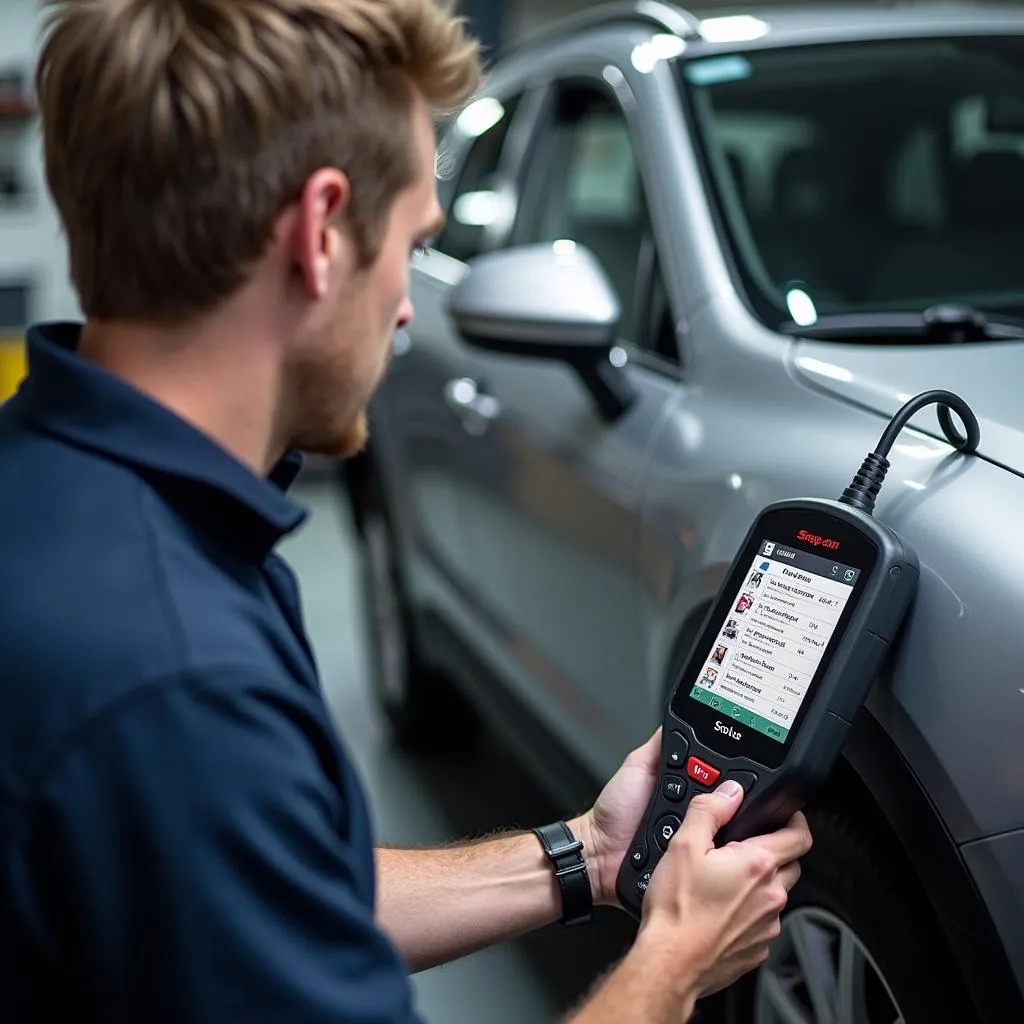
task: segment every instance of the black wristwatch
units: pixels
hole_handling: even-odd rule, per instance
[[[562,896],[563,913],[559,923],[564,926],[568,926],[590,922],[593,903],[591,884],[584,855],[582,842],[576,839],[568,825],[563,820],[555,823],[531,829],[541,841],[547,856],[552,862]]]

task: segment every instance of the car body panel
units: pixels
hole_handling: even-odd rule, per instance
[[[479,548],[477,595],[485,611],[480,628],[492,621],[504,669],[513,675],[517,691],[549,729],[577,748],[595,771],[604,760],[600,753],[620,747],[625,724],[641,732],[649,722],[649,705],[636,699],[642,643],[635,591],[636,531],[643,494],[643,476],[652,433],[662,417],[670,394],[663,379],[638,367],[627,372],[637,395],[635,407],[617,424],[602,421],[589,394],[568,366],[492,355],[480,361],[488,392],[502,404],[488,449],[502,471],[483,474],[463,496]],[[594,686],[594,679],[620,679],[618,687]]]
[[[469,439],[442,399],[446,382],[464,375],[472,363],[471,356],[442,330],[432,331],[428,320],[419,321],[414,336],[402,331],[395,337],[393,357],[377,402],[372,406],[374,444],[406,471],[390,475],[392,507],[401,515],[400,536],[449,579],[458,579],[473,573],[472,553],[457,499],[458,491],[474,477]],[[420,288],[441,292],[464,273],[464,266],[447,260],[447,276],[421,279]],[[377,409],[387,408],[387,415],[376,416]]]
[[[935,387],[954,391],[968,402],[978,417],[981,428],[980,455],[1017,473],[1024,473],[1024,406],[1021,402],[1020,382],[1024,379],[1024,343],[1011,341],[970,343],[968,347],[928,345],[925,353],[916,345],[895,346],[801,341],[793,350],[792,360],[796,374],[821,389],[890,417],[910,396]],[[914,426],[941,439],[934,407],[919,412],[912,422]]]
[[[939,33],[949,35],[995,35],[1020,32],[1022,28],[1021,12],[1011,6],[961,3],[957,4],[911,4],[889,7],[872,5],[854,6],[816,6],[809,4],[786,8],[754,7],[746,14],[761,23],[760,35],[754,36],[754,29],[746,26],[722,27],[720,21],[708,39],[696,38],[691,43],[693,53],[724,53],[761,47],[780,47],[849,41],[880,40],[930,36]],[[709,13],[704,20],[715,23],[718,15]],[[723,12],[723,18],[734,12]]]

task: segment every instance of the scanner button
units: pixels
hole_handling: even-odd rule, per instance
[[[662,789],[663,796],[668,800],[672,802],[681,802],[685,797],[687,788],[687,784],[683,778],[669,775],[664,778]]]
[[[683,770],[688,752],[688,744],[684,737],[678,732],[672,732],[665,744],[665,763],[667,768],[679,771]]]
[[[717,780],[720,774],[719,770],[695,757],[690,757],[687,766],[687,773],[691,779],[705,786],[712,786]]]
[[[659,847],[662,851],[666,851],[671,840],[682,823],[678,815],[668,814],[659,819],[654,828],[655,839]]]
[[[744,794],[749,794],[751,789],[757,781],[757,777],[753,772],[738,771],[728,773],[726,780],[732,780],[740,783],[744,790]]]
[[[629,855],[630,863],[634,869],[639,870],[645,866],[648,858],[648,851],[646,842],[640,842],[632,848]]]

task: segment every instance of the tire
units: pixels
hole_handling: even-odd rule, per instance
[[[359,505],[357,519],[360,528],[363,600],[371,684],[374,696],[399,746],[408,751],[418,753],[440,753],[466,750],[471,746],[479,725],[472,708],[450,681],[424,658],[416,641],[413,618],[398,558],[395,535],[377,477],[371,474],[363,480],[353,498]]]
[[[792,892],[783,920],[783,930],[764,966],[721,997],[711,1000],[700,1021],[725,1020],[732,1024],[821,1024],[848,1021],[852,1024],[966,1024],[973,1019],[955,962],[941,939],[939,928],[903,855],[869,828],[833,808],[808,812],[815,847],[803,861],[801,880]]]

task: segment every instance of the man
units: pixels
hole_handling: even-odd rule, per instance
[[[53,9],[38,74],[48,182],[65,229],[85,324],[40,324],[29,333],[29,377],[0,414],[0,665],[0,1006],[10,1022],[414,1022],[407,974],[563,918],[563,894],[540,836],[526,832],[447,851],[374,851],[362,792],[321,699],[293,576],[272,549],[304,516],[286,495],[298,450],[347,457],[366,442],[365,406],[385,370],[393,330],[409,320],[408,256],[437,230],[431,110],[462,104],[478,82],[478,58],[459,21],[429,0],[62,0]],[[777,834],[716,850],[712,838],[740,801],[726,789],[696,801],[652,880],[636,945],[573,1019],[579,1024],[683,1021],[699,998],[762,962],[810,839],[802,817]],[[614,876],[654,785],[659,736],[629,758],[591,811],[567,825],[583,846],[589,902],[614,903]]]

